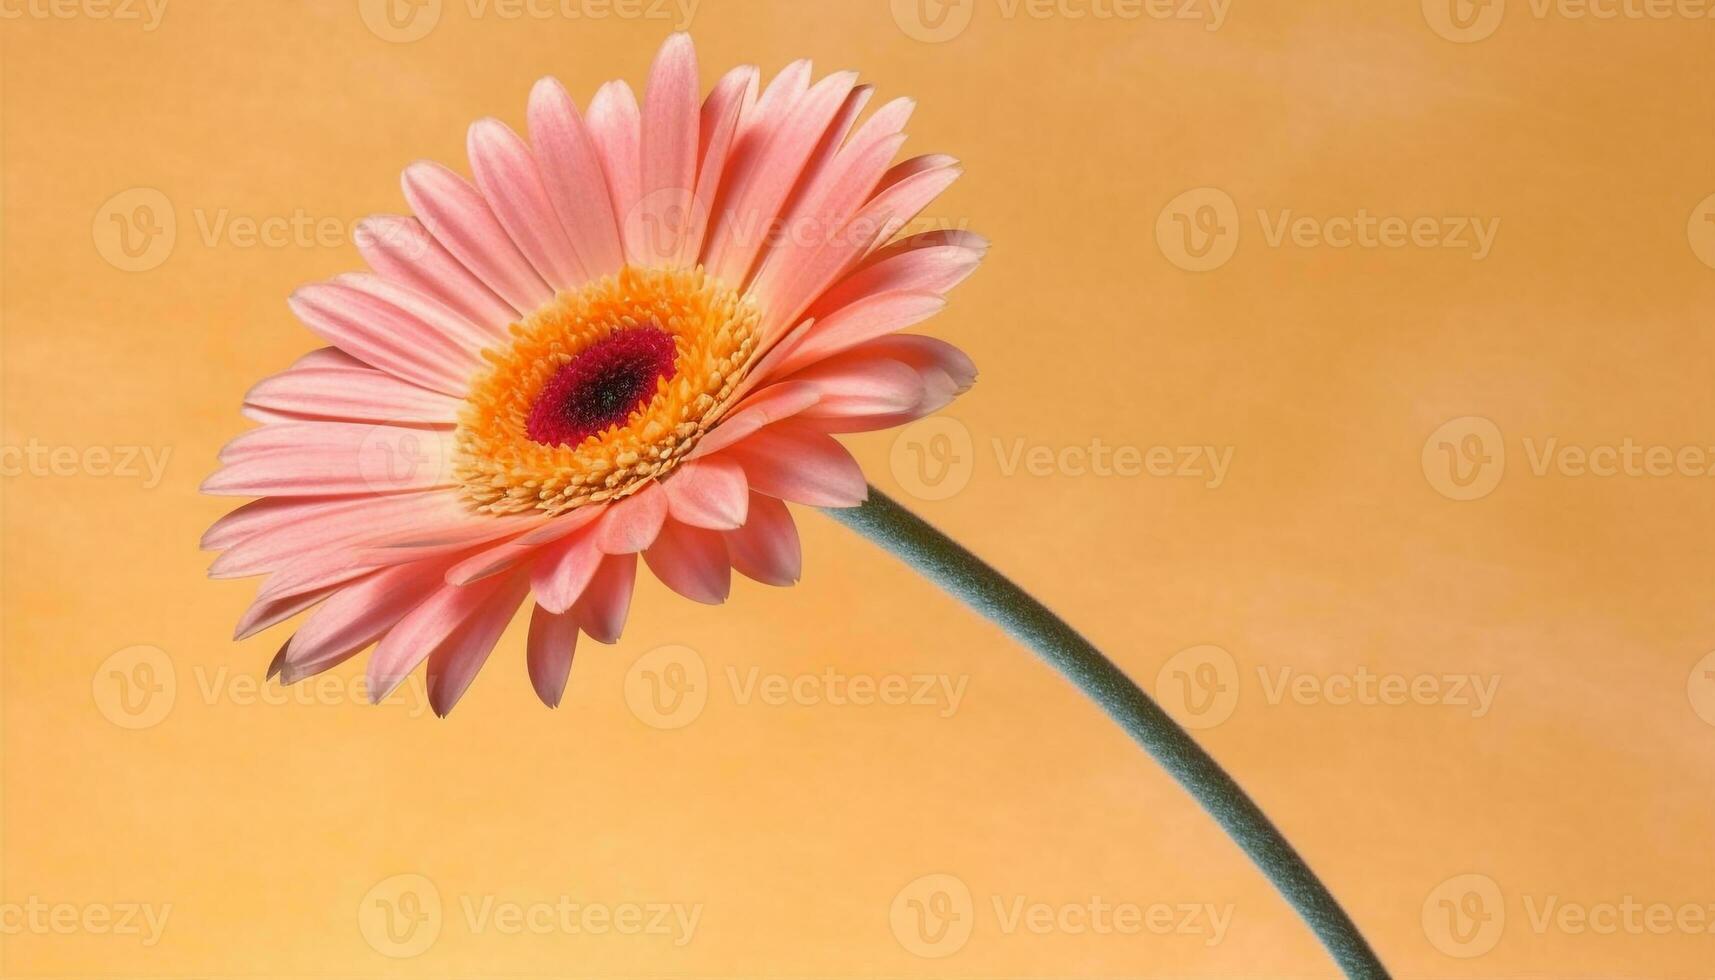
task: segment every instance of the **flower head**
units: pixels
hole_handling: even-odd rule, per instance
[[[977,267],[987,243],[963,231],[901,232],[960,172],[951,158],[927,155],[895,164],[912,102],[898,99],[864,115],[872,91],[845,72],[812,83],[809,63],[793,63],[763,88],[753,67],[730,71],[701,102],[692,42],[676,34],[658,54],[641,106],[623,81],[601,87],[583,114],[555,79],[539,81],[528,100],[528,141],[492,118],[470,127],[471,181],[433,162],[408,167],[402,185],[415,217],[375,216],[361,225],[358,245],[371,270],[300,288],[290,306],[328,344],[250,390],[244,413],[262,424],[228,443],[204,492],[258,498],[218,521],[205,536],[216,577],[268,576],[237,631],[244,637],[310,610],[271,668],[289,683],[334,667],[375,644],[367,669],[371,695],[380,700],[426,661],[431,705],[443,715],[464,693],[522,602],[533,602],[526,662],[544,703],[559,703],[579,634],[615,643],[627,615],[639,554],[661,582],[697,602],[723,602],[733,570],[764,583],[788,586],[800,577],[800,545],[786,503],[855,507],[867,493],[863,473],[833,435],[892,427],[941,409],[975,380],[971,362],[943,341],[897,333],[939,312],[947,292]]]

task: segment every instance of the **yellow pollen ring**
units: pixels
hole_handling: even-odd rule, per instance
[[[618,499],[638,491],[649,479],[664,476],[693,448],[742,379],[758,341],[759,313],[754,304],[708,277],[700,270],[643,270],[627,266],[617,274],[558,295],[551,303],[510,327],[511,345],[482,352],[490,368],[475,381],[458,425],[455,475],[467,502],[480,513],[513,514],[537,510],[558,514],[585,504]],[[527,419],[539,395],[558,370],[591,346],[619,332],[651,326],[672,336],[676,350],[674,375],[658,381],[655,394],[623,422],[590,436],[577,446],[549,446],[532,440],[526,432]]]

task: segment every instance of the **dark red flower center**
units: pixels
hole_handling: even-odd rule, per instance
[[[652,325],[617,332],[583,350],[554,374],[537,397],[526,422],[526,433],[533,441],[550,446],[574,446],[609,427],[623,423],[656,393],[658,379],[673,377],[676,371],[676,345],[672,336]]]

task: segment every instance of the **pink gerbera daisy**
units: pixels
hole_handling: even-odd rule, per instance
[[[528,674],[545,704],[560,701],[579,634],[614,643],[626,618],[639,556],[666,586],[700,603],[725,600],[733,570],[769,585],[791,585],[800,575],[799,539],[784,502],[839,508],[864,502],[866,479],[834,434],[888,428],[941,409],[974,381],[971,361],[941,340],[897,334],[942,309],[945,293],[975,270],[987,243],[964,232],[900,233],[961,172],[950,157],[929,155],[894,164],[913,103],[900,98],[862,117],[872,91],[845,72],[812,83],[809,63],[795,62],[762,89],[753,66],[730,71],[701,103],[693,43],[677,34],[659,52],[641,107],[624,81],[602,86],[583,115],[557,80],[542,79],[528,101],[528,142],[493,118],[473,124],[467,141],[474,182],[434,162],[408,167],[402,186],[415,217],[373,217],[360,226],[359,247],[372,269],[300,288],[290,306],[328,344],[249,391],[244,412],[262,425],[228,443],[205,492],[258,498],[218,521],[205,537],[216,577],[269,576],[236,631],[243,638],[313,608],[271,667],[287,684],[326,670],[377,644],[367,664],[370,696],[382,699],[425,661],[431,706],[444,715],[466,690],[521,603],[532,600]]]

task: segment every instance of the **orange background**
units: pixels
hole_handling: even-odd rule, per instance
[[[1710,320],[1715,304],[1714,20],[1587,17],[1521,0],[1479,8],[1463,32],[1430,2],[1235,0],[1216,30],[1203,0],[1180,22],[1107,0],[1070,0],[1038,17],[1006,0],[703,0],[692,19],[706,83],[737,62],[861,69],[884,97],[917,96],[911,151],[955,153],[969,170],[932,215],[993,239],[990,259],[931,329],[968,350],[984,377],[938,427],[850,440],[873,479],[1034,589],[1191,723],[1322,873],[1400,977],[1712,976],[1715,828],[1715,485],[1704,462],[1652,477],[1533,465],[1543,446],[1715,446]],[[418,9],[409,41],[351,0],[295,4],[170,1],[158,25],[93,16],[106,5],[6,0],[0,18],[5,448],[77,451],[66,467],[15,465],[3,479],[4,613],[0,974],[10,977],[1331,976],[1309,932],[1206,816],[1082,698],[989,626],[829,520],[802,511],[807,575],[792,591],[740,584],[725,608],[698,607],[645,583],[620,646],[582,646],[564,706],[541,709],[524,675],[520,621],[449,721],[406,701],[368,708],[344,684],[258,701],[256,682],[287,628],[236,645],[227,639],[254,583],[206,581],[196,538],[230,503],[196,494],[250,384],[315,345],[283,304],[293,286],[359,265],[345,231],[364,214],[402,209],[397,172],[418,157],[462,163],[465,124],[490,113],[520,127],[530,83],[552,72],[584,99],[605,78],[641,79],[675,17],[507,17],[460,0]],[[1325,219],[1366,214],[1498,221],[1492,248],[1310,247],[1269,237],[1283,214]],[[613,909],[631,902],[701,908],[692,938],[499,929],[480,910],[560,900]],[[1232,915],[1218,942],[1204,917],[1181,931],[1007,928],[1019,898],[1029,903],[1213,906]],[[1230,447],[1225,478],[1085,472],[1066,448]],[[926,674],[964,691],[953,705],[831,703],[811,684]],[[31,927],[32,902],[122,913],[124,902],[171,909],[158,941],[98,925]],[[1328,703],[1360,669],[1429,691],[1428,703]],[[1664,934],[1574,926],[1630,899],[1678,917]],[[170,453],[160,480],[111,472],[91,446]],[[662,722],[647,699],[677,664],[703,698]],[[742,697],[750,671],[811,678],[785,706]],[[297,217],[335,230],[251,243],[239,221]],[[1495,693],[1485,712],[1471,704],[1444,675],[1474,676]],[[1275,690],[1280,677],[1311,677],[1303,700]],[[1046,446],[1045,467],[1009,463]]]

